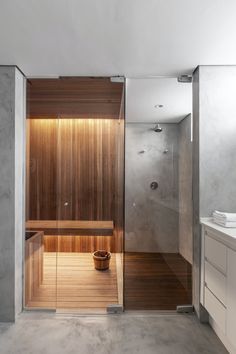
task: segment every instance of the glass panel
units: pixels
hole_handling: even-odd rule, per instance
[[[40,114],[36,102],[31,98],[38,93],[38,82],[35,82],[35,87],[32,82],[28,82],[27,103],[27,154],[26,159],[27,163],[26,174],[26,227],[25,250],[25,292],[24,303],[26,308],[45,308],[55,309],[56,305],[56,248],[55,235],[51,236],[51,230],[50,226],[53,221],[56,229],[56,184],[55,186],[56,173],[55,169],[56,163],[56,119],[47,118]]]
[[[120,109],[119,119],[116,136],[117,136],[117,149],[116,147],[117,155],[116,163],[117,165],[116,176],[117,180],[116,193],[116,204],[115,211],[116,209],[115,225],[116,225],[115,229],[117,242],[116,251],[116,262],[117,280],[118,300],[118,304],[123,307],[124,305],[124,248],[124,181],[124,155],[125,119],[125,92],[123,88],[121,104]]]
[[[86,310],[95,311],[100,310],[105,311],[110,304],[123,304],[123,267],[122,263],[123,241],[123,199],[124,177],[124,103],[122,97],[123,83],[112,83],[109,78],[73,78],[71,79],[37,79],[28,81],[27,148],[27,229],[30,236],[26,242],[25,303],[26,307]],[[98,255],[106,259],[93,258],[94,251],[103,251]],[[105,270],[99,269],[106,267],[109,261],[109,268]]]
[[[127,90],[127,113],[128,121],[126,125],[126,163],[125,208],[126,212],[125,239],[125,309],[152,310],[175,310],[178,305],[192,304],[192,268],[190,263],[192,259],[192,245],[191,212],[192,208],[191,191],[191,126],[190,115],[181,121],[180,110],[183,118],[189,113],[189,105],[191,108],[191,84],[186,92],[186,86],[180,86],[176,79],[137,79],[128,81]],[[186,102],[180,108],[174,97],[178,97],[181,102]],[[162,98],[164,102],[158,102]]]
[[[76,181],[76,177],[74,173],[74,145],[75,141],[73,136],[74,132],[74,120],[70,119],[64,119],[60,117],[58,120],[58,171],[57,169],[58,177],[58,252],[57,257],[58,261],[57,266],[57,309],[76,309],[78,304],[77,299],[80,293],[80,286],[77,271],[78,259],[74,255],[74,250],[75,236],[71,231],[74,212],[74,197]]]
[[[121,107],[122,84],[114,87],[109,79],[72,78],[74,79],[62,79],[60,83],[61,92],[67,92],[66,96],[61,95],[60,118],[58,124],[58,225],[59,229],[58,246],[57,289],[57,309],[65,309],[94,312],[101,311],[105,312],[107,307],[112,304],[122,303],[122,283],[123,219],[123,155],[124,151],[123,136],[123,116],[119,118]],[[101,262],[98,257],[94,262],[93,255],[94,251],[102,251],[105,258],[105,252],[111,252],[111,258],[109,262],[109,269],[99,270],[94,268],[108,265],[108,258]],[[118,96],[113,103],[112,95]],[[119,295],[118,287],[121,291]]]

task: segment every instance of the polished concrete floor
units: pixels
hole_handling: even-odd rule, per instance
[[[131,354],[135,353],[150,354],[223,354],[227,353],[223,346],[209,326],[200,324],[193,315],[164,314],[148,314],[126,313],[122,315],[90,316],[79,317],[54,314],[28,313],[23,313],[19,317],[15,324],[0,324],[0,354],[63,354],[121,354],[126,353]]]

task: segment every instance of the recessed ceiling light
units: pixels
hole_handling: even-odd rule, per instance
[[[163,108],[163,105],[161,104],[157,104],[153,106],[156,108]]]

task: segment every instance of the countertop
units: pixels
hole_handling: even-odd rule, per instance
[[[202,218],[200,219],[200,223],[204,226],[208,227],[209,228],[213,231],[214,231],[214,238],[218,239],[219,241],[223,243],[227,246],[235,250],[236,250],[236,228],[229,228],[223,227],[213,222],[213,219],[208,217],[209,218]]]

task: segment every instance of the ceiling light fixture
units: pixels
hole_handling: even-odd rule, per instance
[[[161,104],[157,104],[153,106],[156,108],[161,108],[165,107]]]

